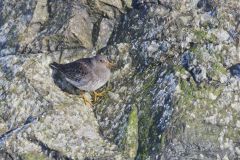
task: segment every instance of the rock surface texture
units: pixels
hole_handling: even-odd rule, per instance
[[[8,160],[59,159],[69,160],[74,159],[119,160],[130,159],[143,160],[147,159],[178,160],[198,159],[209,160],[227,160],[240,159],[240,39],[240,5],[239,0],[187,0],[181,1],[163,0],[14,0],[2,0],[0,6],[0,159]],[[80,91],[66,82],[61,75],[53,72],[48,65],[53,62],[67,63],[83,57],[89,57],[98,53],[110,56],[116,65],[109,83],[99,90],[106,91],[105,96],[101,98],[91,107],[85,105],[80,95]],[[90,98],[91,93],[83,93]]]

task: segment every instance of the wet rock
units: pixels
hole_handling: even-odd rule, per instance
[[[195,59],[193,54],[189,52],[184,52],[186,53],[183,53],[181,62],[183,67],[190,73],[193,78],[193,79],[198,85],[202,82],[203,82],[204,79],[206,79],[206,72],[205,68],[201,66],[196,64],[196,59]]]
[[[132,107],[138,106],[138,148],[136,155],[139,159],[144,159],[148,156],[154,157],[156,155],[160,148],[156,147],[160,142],[159,136],[167,126],[173,111],[172,104],[171,104],[177,81],[173,71],[170,66],[157,64],[160,62],[161,55],[167,52],[168,43],[154,39],[161,30],[153,30],[159,27],[159,25],[154,25],[154,17],[142,14],[142,10],[138,11],[134,10],[123,16],[123,23],[118,26],[111,38],[109,44],[111,46],[106,48],[105,53],[111,53],[114,59],[118,64],[118,69],[115,70],[113,77],[112,85],[113,87],[111,91],[120,95],[120,100],[115,102],[110,99],[104,100],[101,104],[96,106],[95,114],[96,114],[102,132],[104,136],[118,145],[126,153],[129,147],[125,145],[125,140],[130,138],[126,131],[128,130],[128,126],[126,124],[130,118]],[[128,17],[137,17],[142,15],[142,19],[132,19]],[[117,74],[125,78],[120,80]],[[136,93],[134,97],[130,96],[132,92]],[[143,29],[147,27],[151,29],[148,31]],[[119,86],[123,86],[124,83],[126,88],[121,87],[119,90]],[[119,45],[113,45],[117,41]],[[141,98],[143,94],[146,98]],[[133,151],[137,148],[133,146]],[[151,120],[146,117],[152,117]],[[132,86],[136,86],[133,89]],[[135,37],[140,37],[136,39]]]
[[[167,42],[163,41],[164,42],[160,43],[159,49],[163,52],[166,53],[167,52],[169,48],[169,44]]]
[[[156,0],[133,0],[132,5],[134,8],[138,8],[142,7],[146,4],[158,4],[158,1]]]
[[[192,53],[188,52],[184,52],[186,53],[183,53],[181,61],[182,66],[187,70],[189,70],[191,66],[195,63],[194,61],[194,57]]]
[[[216,11],[216,5],[214,1],[212,0],[199,0],[198,4],[197,2],[197,7],[200,8],[204,8],[202,9],[206,12],[211,12],[209,11],[213,12],[215,9]]]
[[[236,77],[240,78],[240,64],[236,64],[232,66],[229,68],[229,69],[232,76],[236,76]]]
[[[206,71],[203,67],[199,66],[198,66],[196,67],[195,67],[190,70],[190,74],[191,74],[194,80],[197,84],[200,84],[205,78],[206,80]]]

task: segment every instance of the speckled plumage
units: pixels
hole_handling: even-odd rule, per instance
[[[109,64],[110,64],[106,56],[100,55],[96,55],[96,56],[89,58],[84,58],[65,64],[59,64],[55,62],[49,65],[51,66],[51,67],[56,69],[62,73],[65,77],[67,81],[73,85],[81,90],[88,91],[94,91],[103,86],[110,79],[110,75],[111,73],[109,68]]]

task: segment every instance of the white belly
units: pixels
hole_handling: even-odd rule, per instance
[[[92,81],[86,86],[79,87],[80,90],[90,91],[94,91],[98,89],[107,83],[107,80],[103,81],[104,80],[100,80],[96,81]]]

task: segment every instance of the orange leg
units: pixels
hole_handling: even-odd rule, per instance
[[[99,97],[101,97],[105,95],[103,94],[107,91],[103,91],[98,93],[96,91],[92,92],[94,93],[94,102],[96,102],[98,98]]]
[[[89,105],[88,104],[91,106],[92,106],[92,102],[91,101],[88,97],[83,94],[81,94],[81,96],[83,100],[85,105]]]

